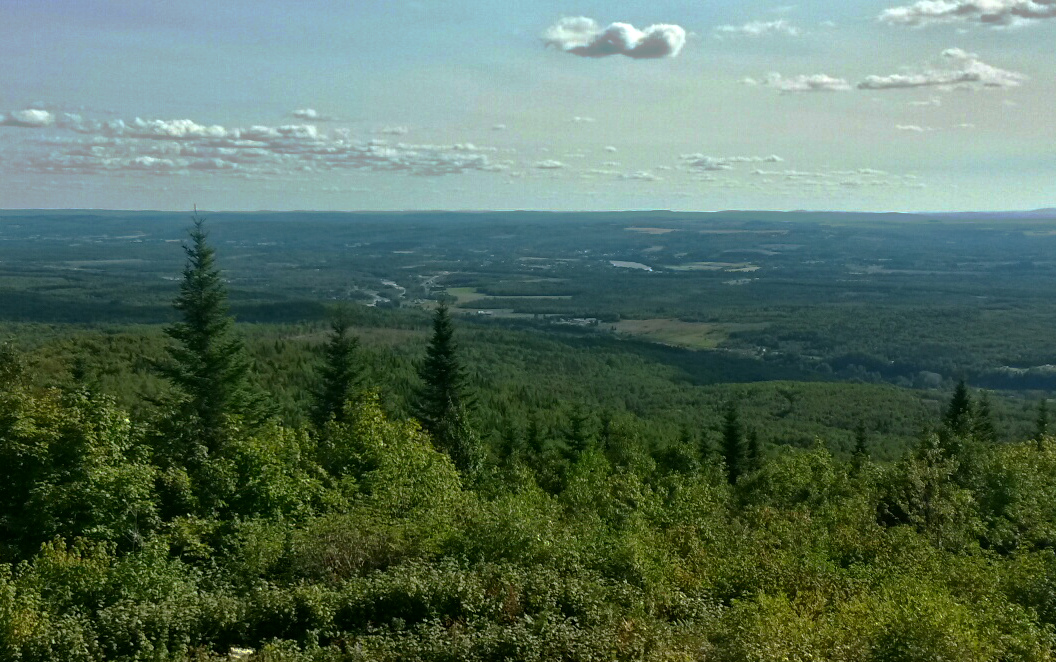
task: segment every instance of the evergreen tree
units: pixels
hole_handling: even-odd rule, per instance
[[[997,436],[994,424],[989,397],[987,393],[983,391],[976,406],[973,418],[973,427],[972,434],[978,442],[985,444],[994,444],[997,440]]]
[[[566,454],[569,460],[573,461],[581,455],[593,442],[593,436],[589,429],[589,417],[583,407],[577,403],[573,406],[568,418],[568,426],[565,431],[565,437],[567,448]]]
[[[208,243],[204,220],[195,213],[190,233],[190,244],[184,246],[187,259],[179,294],[173,304],[183,319],[167,328],[165,333],[176,342],[168,347],[169,361],[159,364],[159,371],[181,395],[178,424],[191,434],[191,447],[182,450],[201,461],[218,449],[225,418],[230,415],[259,413],[259,402],[252,397],[248,384],[249,362],[241,339],[235,334],[227,303],[227,292],[215,260],[215,251]]]
[[[961,380],[958,384],[947,408],[943,421],[947,430],[955,435],[963,437],[968,435],[972,428],[972,405],[970,396],[965,381]]]
[[[726,408],[722,430],[722,453],[726,468],[728,480],[732,484],[736,483],[738,479],[745,471],[745,454],[738,410],[734,402],[730,401]]]
[[[422,384],[417,394],[416,413],[423,426],[432,436],[437,447],[450,455],[456,466],[464,474],[473,473],[480,465],[483,453],[479,437],[473,431],[469,419],[469,399],[466,394],[466,376],[457,354],[457,346],[454,340],[454,328],[449,309],[445,302],[441,302],[434,315],[432,337],[426,351],[426,357],[417,371]]]
[[[315,403],[313,409],[313,420],[318,427],[330,420],[343,421],[345,404],[351,399],[362,380],[362,368],[357,359],[359,339],[350,332],[351,325],[346,311],[342,310],[336,313],[331,323],[330,337],[324,351],[324,362],[321,382],[315,396]]]
[[[417,400],[415,404],[415,413],[425,429],[435,435],[442,421],[446,418],[450,418],[450,413],[461,405],[468,404],[465,393],[466,381],[465,371],[459,359],[454,338],[454,327],[450,313],[446,303],[442,301],[435,311],[433,322],[433,334],[426,351],[426,355],[418,370],[418,375],[422,383],[417,393]]]

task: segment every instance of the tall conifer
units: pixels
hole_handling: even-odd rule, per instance
[[[208,243],[204,220],[195,213],[190,234],[190,243],[184,246],[186,261],[179,293],[172,304],[183,318],[166,329],[166,334],[176,342],[168,347],[169,360],[158,365],[159,371],[175,388],[181,396],[178,406],[181,428],[190,431],[195,448],[183,449],[201,460],[218,449],[225,416],[255,413],[259,402],[252,397],[248,385],[249,362],[242,341],[235,333],[227,302],[227,292],[215,260],[215,251]]]
[[[739,420],[739,413],[735,403],[731,400],[726,408],[722,430],[722,453],[726,468],[728,480],[732,484],[736,483],[738,479],[745,471],[745,452],[742,432]]]
[[[317,426],[321,426],[331,419],[341,422],[344,417],[344,408],[347,401],[351,399],[362,380],[362,367],[357,359],[359,339],[350,332],[351,325],[346,311],[340,310],[335,313],[331,323],[331,330],[329,340],[324,350],[324,364],[322,368],[322,378],[315,395],[315,402],[313,410],[313,419]]]
[[[418,391],[415,411],[424,428],[431,434],[438,448],[448,453],[463,474],[472,474],[481,466],[483,454],[480,440],[470,425],[468,410],[471,402],[466,393],[466,375],[457,353],[457,346],[454,339],[454,326],[446,303],[441,302],[433,317],[433,334],[418,372],[422,384]]]

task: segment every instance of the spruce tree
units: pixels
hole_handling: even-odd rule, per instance
[[[479,437],[473,432],[469,419],[469,407],[471,403],[466,393],[466,374],[457,354],[457,346],[454,340],[454,327],[449,310],[445,302],[440,302],[433,317],[433,334],[417,373],[422,383],[417,393],[415,412],[422,425],[432,436],[437,447],[450,455],[456,466],[464,474],[472,473],[480,466],[483,453]]]
[[[340,310],[335,313],[331,323],[331,330],[329,340],[324,350],[324,364],[322,368],[322,378],[315,395],[315,403],[313,409],[313,421],[320,427],[332,419],[338,422],[343,422],[345,404],[351,399],[362,381],[362,367],[357,359],[359,339],[350,332],[351,325],[346,311]]]
[[[435,435],[440,423],[465,401],[466,374],[457,354],[457,346],[454,339],[454,327],[447,303],[441,302],[434,313],[432,337],[426,351],[425,360],[419,365],[418,375],[422,383],[417,393],[417,400],[415,404],[415,413],[425,429]]]
[[[971,431],[972,423],[972,405],[970,396],[965,381],[961,380],[956,387],[944,417],[944,426],[955,435],[964,437]]]
[[[589,429],[589,417],[581,405],[577,403],[573,406],[568,418],[568,426],[565,431],[566,449],[566,456],[570,461],[574,461],[593,444],[593,436]]]
[[[991,444],[995,443],[997,439],[997,435],[993,419],[989,397],[987,393],[983,391],[976,406],[973,418],[973,427],[972,434],[978,442],[985,444]]]
[[[182,317],[180,321],[168,327],[165,332],[176,343],[168,347],[169,361],[158,364],[159,372],[168,380],[180,395],[177,424],[189,434],[192,447],[181,450],[200,461],[216,451],[221,442],[225,418],[234,415],[258,413],[259,403],[252,397],[248,384],[249,363],[242,341],[235,333],[227,302],[227,292],[215,259],[215,251],[208,243],[204,220],[195,213],[189,234],[190,244],[184,246],[186,261],[179,293],[172,304]]]
[[[726,468],[729,484],[735,484],[740,476],[745,472],[745,454],[741,429],[739,419],[739,413],[735,403],[731,400],[726,408],[722,430],[722,453]]]

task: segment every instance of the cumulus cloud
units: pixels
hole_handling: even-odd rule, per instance
[[[506,124],[498,123],[500,124],[495,124],[490,128],[494,131],[504,131],[508,128]]]
[[[410,131],[409,127],[403,126],[387,126],[379,130],[379,133],[387,135],[407,135]]]
[[[570,121],[574,123],[595,123],[596,119],[592,117],[586,116],[573,116]]]
[[[618,152],[618,148],[610,145],[611,146],[606,146],[604,147],[604,151],[611,153],[616,153]]]
[[[743,156],[721,157],[709,156],[699,153],[684,154],[680,157],[684,166],[692,170],[705,171],[713,171],[732,170],[736,164],[745,163],[780,163],[785,160],[776,155],[762,156]]]
[[[48,111],[39,109],[25,109],[27,110],[16,111],[6,115],[0,114],[0,126],[5,126],[25,128],[42,128],[50,126],[55,122],[55,116]]]
[[[798,28],[785,19],[770,21],[753,21],[740,26],[730,25],[723,25],[716,27],[714,31],[717,36],[736,35],[755,37],[779,34],[790,36],[797,36],[802,33]]]
[[[825,74],[801,75],[786,77],[778,73],[771,73],[763,80],[748,78],[742,81],[749,85],[755,85],[773,88],[785,93],[820,92],[829,92],[846,91],[852,89],[850,84],[844,79],[835,77]]]
[[[1020,86],[1028,78],[1023,74],[998,68],[982,62],[977,54],[967,52],[958,48],[943,50],[942,57],[946,62],[946,68],[926,68],[916,72],[894,74],[883,76],[871,75],[858,84],[858,89],[871,90],[906,89],[932,87],[948,88],[957,87],[982,88],[1008,88]]]
[[[594,20],[586,17],[565,17],[547,29],[542,36],[544,43],[569,53],[583,57],[604,57],[614,55],[622,55],[637,59],[652,59],[677,56],[685,44],[687,32],[679,25],[663,24],[652,25],[640,30],[627,23],[615,23],[603,28]]]
[[[1056,0],[921,0],[913,4],[886,9],[879,15],[879,20],[888,24],[915,27],[945,23],[966,23],[990,26],[1005,27],[1047,19],[1056,18]]]
[[[307,121],[325,122],[336,121],[336,118],[322,114],[311,108],[296,109],[290,113],[291,117]]]

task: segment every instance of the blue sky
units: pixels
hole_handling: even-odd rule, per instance
[[[1056,0],[974,0],[821,2],[799,5],[768,2],[530,2],[319,2],[191,0],[178,3],[5,0],[0,30],[0,207],[54,207],[268,209],[820,209],[895,210],[1005,209],[1051,206],[1056,170]]]

